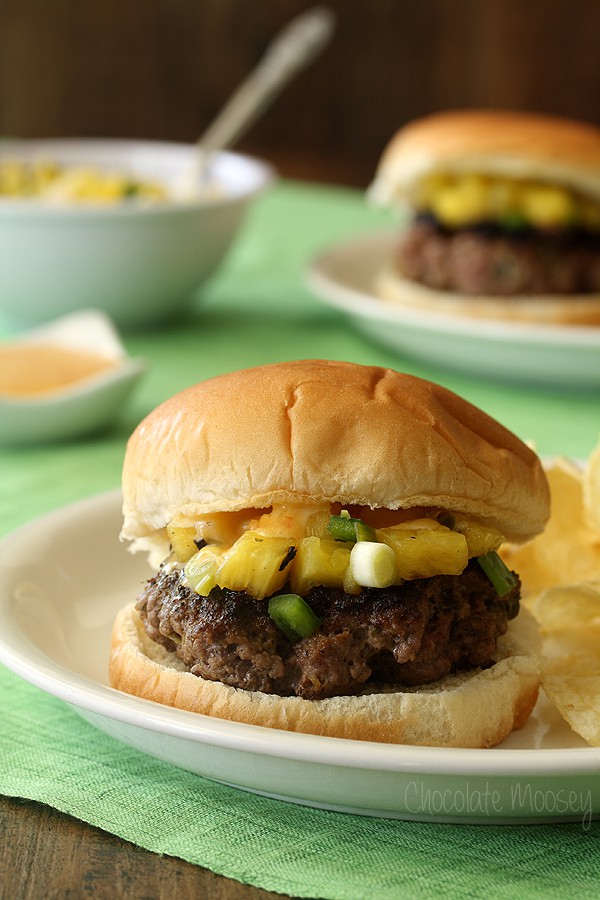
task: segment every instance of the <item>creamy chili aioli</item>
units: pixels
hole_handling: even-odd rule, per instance
[[[0,347],[0,395],[9,396],[25,396],[49,393],[63,389],[85,379],[116,366],[116,362],[100,355],[46,344],[32,344],[18,346]]]

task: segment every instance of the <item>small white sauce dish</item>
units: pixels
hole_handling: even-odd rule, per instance
[[[7,446],[57,441],[75,438],[96,432],[109,424],[131,392],[146,368],[144,360],[129,357],[110,318],[99,310],[85,310],[59,319],[0,342],[0,444]]]

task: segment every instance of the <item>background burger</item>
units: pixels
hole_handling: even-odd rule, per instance
[[[534,114],[472,110],[441,113],[408,124],[393,137],[383,154],[369,195],[377,202],[401,210],[405,224],[393,259],[377,279],[376,291],[383,297],[399,303],[453,313],[571,324],[600,324],[600,129],[588,124]]]
[[[264,366],[217,377],[183,391],[158,407],[137,427],[128,444],[123,469],[124,519],[122,535],[137,550],[149,551],[158,571],[115,622],[111,655],[111,683],[122,690],[166,704],[219,717],[285,729],[361,739],[452,746],[491,746],[525,721],[536,701],[539,677],[534,628],[519,612],[519,582],[494,552],[503,540],[527,540],[542,529],[548,514],[548,486],[538,458],[512,434],[482,412],[438,385],[387,369],[326,361],[298,361]]]

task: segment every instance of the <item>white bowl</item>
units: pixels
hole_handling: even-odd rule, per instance
[[[0,312],[17,325],[40,323],[78,309],[94,307],[107,313],[117,325],[127,327],[154,325],[171,317],[188,304],[195,290],[215,271],[236,235],[250,201],[274,180],[274,169],[257,159],[224,152],[217,156],[210,171],[218,188],[196,198],[151,203],[133,200],[110,205],[56,204],[41,200],[0,197]],[[4,141],[0,146],[0,160],[15,159],[26,161],[48,159],[63,165],[83,165],[110,171],[119,171],[161,183],[174,193],[195,151],[191,145],[140,141],[91,140],[56,140]]]
[[[128,357],[110,320],[101,311],[87,310],[62,317],[53,322],[30,330],[7,342],[3,342],[3,346],[17,348],[28,345],[47,346],[90,353],[106,359],[112,365],[94,374],[47,392],[18,395],[0,395],[0,444],[13,445],[45,442],[78,437],[98,430],[108,425],[127,398],[146,368],[144,360]]]

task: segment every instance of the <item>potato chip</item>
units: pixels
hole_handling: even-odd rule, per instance
[[[585,629],[569,629],[558,634],[546,635],[543,639],[544,654],[547,662],[545,668],[549,671],[554,660],[561,658],[582,659],[587,667],[586,671],[591,671],[595,666],[595,660],[600,658],[598,648],[600,644],[600,627]]]
[[[548,675],[544,680],[544,690],[573,730],[593,746],[600,746],[600,674],[577,676]]]
[[[592,453],[587,463],[583,477],[583,497],[585,520],[589,529],[600,536],[600,442]]]
[[[567,629],[587,629],[593,626],[600,626],[600,580],[597,581],[557,587],[544,591],[533,603],[531,609],[541,626],[544,633],[549,634],[563,631]]]
[[[542,683],[543,689],[572,729],[592,745],[600,747],[600,580],[593,582],[555,587],[543,591],[533,604],[532,609],[538,621],[543,637],[543,662]]]
[[[543,638],[543,663],[542,684],[546,693],[571,728],[593,746],[600,746],[600,444],[584,469],[565,458],[557,458],[546,469],[551,495],[551,517],[544,532],[524,546],[504,545],[500,552],[507,564],[518,572],[522,580],[524,604],[530,608],[538,621]]]
[[[550,487],[551,501],[551,516],[544,532],[524,546],[504,545],[499,552],[508,565],[520,574],[525,605],[544,589],[553,586],[600,580],[600,531],[590,530],[584,506],[582,477],[583,473],[580,466],[560,456],[548,466],[546,471]]]
[[[596,656],[584,651],[554,657],[546,658],[544,666],[544,677],[545,681],[554,676],[571,677],[579,677],[600,676],[600,656]]]

